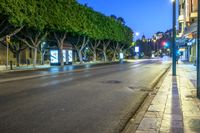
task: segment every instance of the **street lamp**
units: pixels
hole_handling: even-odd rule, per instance
[[[136,32],[136,36],[139,36],[139,32]]]
[[[198,0],[198,20],[197,25],[198,23],[197,28],[197,96],[200,100],[200,15],[199,17],[200,11],[200,0]]]
[[[135,41],[137,41],[137,37],[141,34],[138,32],[136,32],[135,35]]]
[[[173,50],[172,54],[173,52],[172,65],[172,75],[175,76],[176,76],[176,0],[172,0],[173,6],[173,36],[172,47],[172,52]]]

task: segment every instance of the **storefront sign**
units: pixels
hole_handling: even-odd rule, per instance
[[[51,50],[50,53],[50,62],[54,64],[54,63],[58,63],[58,50]]]

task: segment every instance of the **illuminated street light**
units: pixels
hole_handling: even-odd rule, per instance
[[[135,43],[137,41],[137,37],[141,34],[138,32],[136,32],[135,35]]]
[[[135,33],[136,37],[139,36],[139,32],[137,32]]]

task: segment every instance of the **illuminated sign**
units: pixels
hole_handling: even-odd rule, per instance
[[[68,50],[68,62],[72,62],[73,61],[72,50]]]
[[[135,47],[135,52],[139,52],[139,47]]]
[[[120,59],[124,59],[124,54],[122,53],[120,53]]]
[[[53,63],[58,63],[58,50],[51,50],[50,53],[50,62]]]

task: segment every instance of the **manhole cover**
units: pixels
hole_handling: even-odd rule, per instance
[[[135,87],[129,86],[128,88],[133,90],[134,88]]]
[[[110,80],[106,81],[103,81],[103,83],[114,84],[118,84],[122,83],[122,81],[116,80]]]

